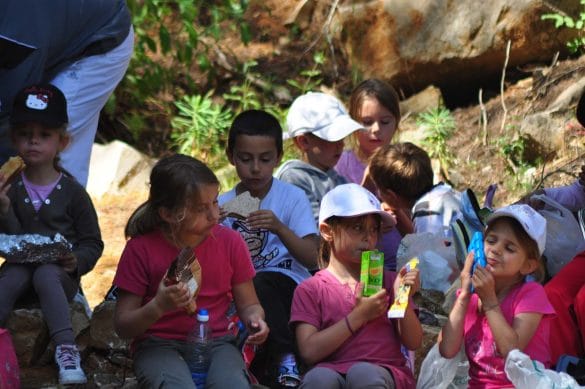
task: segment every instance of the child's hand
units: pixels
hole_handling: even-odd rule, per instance
[[[250,318],[249,323],[248,321],[247,327],[249,335],[246,341],[248,343],[256,345],[259,345],[265,342],[269,333],[269,329],[265,321],[260,317],[255,318]]]
[[[281,222],[271,210],[264,209],[260,209],[251,213],[246,220],[248,226],[253,229],[264,229],[274,233],[277,233],[282,226]]]
[[[62,256],[61,257],[57,259],[57,264],[63,267],[64,271],[68,273],[73,273],[77,271],[77,264],[78,262],[76,257],[73,253],[69,253],[69,254]]]
[[[0,175],[0,216],[6,215],[7,214],[10,207],[10,200],[7,194],[9,189],[10,189],[11,185],[6,185],[6,180],[7,178],[2,175]]]
[[[495,282],[492,274],[490,270],[489,267],[485,268],[480,266],[476,266],[474,273],[471,278],[474,287],[476,292],[482,301],[482,302],[486,303],[489,301],[497,303],[497,296],[495,292]]]
[[[414,269],[407,272],[406,269],[406,264],[400,270],[394,282],[393,289],[394,287],[394,295],[397,296],[399,288],[402,284],[406,285],[410,285],[410,289],[409,296],[413,295],[420,290],[420,273],[419,269]]]
[[[163,313],[173,310],[184,308],[190,303],[192,297],[187,286],[182,282],[168,286],[164,285],[164,277],[160,283],[154,299],[156,304]]]
[[[465,263],[463,269],[460,274],[461,284],[461,295],[469,295],[471,292],[471,270],[473,266],[474,258],[474,254],[471,250],[467,255]]]
[[[354,310],[358,312],[364,320],[364,322],[368,322],[384,314],[385,316],[389,303],[389,297],[386,290],[382,289],[373,295],[368,297],[363,297],[363,284],[359,282],[356,298],[356,303]]]

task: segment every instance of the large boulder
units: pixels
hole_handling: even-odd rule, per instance
[[[87,190],[92,197],[98,198],[107,193],[112,195],[127,194],[135,192],[145,192],[148,188],[149,175],[151,169],[154,164],[154,160],[145,155],[123,142],[116,140],[106,145],[96,144],[93,145],[90,163]]]
[[[555,12],[540,0],[497,0],[480,2],[473,0],[452,1],[448,0],[421,0],[417,1],[397,0],[360,0],[333,2],[327,0],[251,1],[253,11],[261,7],[269,9],[273,25],[296,24],[313,42],[324,41],[326,33],[342,43],[347,54],[349,63],[366,77],[378,77],[388,80],[409,94],[432,84],[442,87],[448,85],[465,86],[482,79],[499,77],[503,67],[507,42],[511,41],[509,64],[510,69],[522,64],[540,61],[550,62],[557,51],[566,51],[565,43],[574,35],[576,30],[556,29],[550,20],[541,20],[542,14]],[[573,0],[559,0],[554,2],[555,7],[571,15],[578,15],[579,3]],[[333,3],[338,7],[329,24]]]
[[[570,30],[556,30],[552,22],[541,20],[541,14],[553,12],[538,0],[520,0],[512,2],[507,0],[479,1],[422,0],[418,1],[394,0],[378,1],[357,1],[345,2],[339,8],[339,20],[342,40],[349,56],[349,61],[367,76],[375,76],[391,80],[394,84],[407,90],[418,89],[429,84],[442,85],[455,83],[456,85],[500,74],[504,63],[507,41],[511,41],[509,68],[535,61],[545,61],[549,63],[556,52],[565,49],[565,43],[571,34]],[[576,15],[579,3],[572,0],[560,0],[554,3],[560,9]]]

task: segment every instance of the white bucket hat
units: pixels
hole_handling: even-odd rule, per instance
[[[531,207],[525,204],[515,204],[496,209],[487,219],[487,223],[489,224],[498,218],[507,216],[517,220],[525,231],[537,244],[540,255],[542,255],[544,251],[546,242],[546,219]]]
[[[296,98],[290,107],[287,116],[287,126],[288,132],[283,135],[285,139],[292,138],[307,133],[311,133],[318,137],[327,141],[334,142],[338,141],[346,137],[355,131],[365,128],[350,117],[343,105],[338,99],[331,95],[319,92],[309,92]]]
[[[366,189],[361,186],[353,183],[339,185],[325,194],[321,202],[319,217],[319,224],[333,216],[344,217],[351,217],[360,216],[368,214],[379,214],[384,224],[390,226],[396,225],[396,221],[392,215],[382,210],[380,203],[376,196]]]

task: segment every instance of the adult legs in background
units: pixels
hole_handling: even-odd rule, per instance
[[[62,71],[50,82],[59,88],[65,95],[68,105],[69,126],[67,130],[72,135],[71,143],[61,155],[61,165],[79,181],[85,187],[87,183],[91,151],[98,125],[100,112],[125,73],[133,52],[134,36],[132,27],[127,38],[117,47],[106,53],[83,58],[71,64]]]

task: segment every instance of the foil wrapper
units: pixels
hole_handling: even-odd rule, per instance
[[[35,234],[12,235],[0,234],[0,256],[5,258],[8,263],[26,263],[35,264],[52,263],[56,262],[58,258],[71,253],[72,249],[72,245],[61,235],[57,233],[54,237],[51,237]]]

